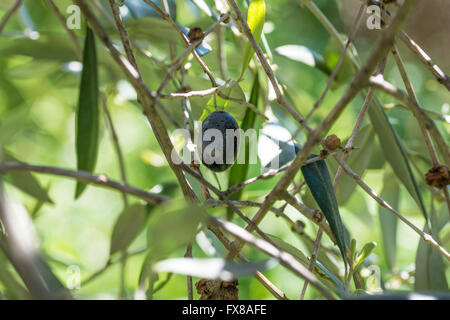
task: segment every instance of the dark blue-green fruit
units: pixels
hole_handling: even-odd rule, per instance
[[[201,125],[198,145],[201,156],[202,163],[211,170],[217,172],[223,172],[234,164],[237,154],[239,143],[239,136],[238,131],[239,127],[236,121],[229,113],[222,111],[215,111],[206,118]]]

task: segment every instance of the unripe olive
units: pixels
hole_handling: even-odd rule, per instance
[[[239,127],[236,121],[229,113],[222,111],[215,111],[208,116],[202,123],[200,130],[200,134],[198,138],[197,145],[200,152],[202,163],[211,170],[217,172],[222,172],[232,166],[236,158],[239,144]],[[217,141],[216,139],[221,139]]]
[[[230,17],[229,16],[223,20],[223,23],[228,24],[230,21]],[[222,13],[220,16],[220,19],[226,14]]]
[[[430,169],[425,176],[425,180],[428,185],[439,189],[445,189],[450,183],[450,169],[445,165],[439,165]]]
[[[189,30],[188,37],[191,43],[196,41],[202,38],[203,36],[203,32],[201,28],[199,27],[194,27]]]
[[[325,145],[327,148],[328,149],[334,151],[332,150],[337,150],[341,145],[341,140],[334,134],[327,136],[327,138],[325,140]]]

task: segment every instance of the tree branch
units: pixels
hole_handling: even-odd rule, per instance
[[[169,198],[142,190],[110,179],[104,175],[93,175],[87,172],[82,171],[78,171],[46,166],[32,165],[24,163],[6,162],[0,162],[0,173],[6,173],[12,171],[24,171],[48,174],[66,177],[74,179],[80,182],[96,185],[113,189],[133,195],[150,203],[159,204],[169,200]]]
[[[0,22],[0,36],[7,23],[15,12],[22,4],[22,0],[16,0],[12,7],[9,9],[3,18]]]
[[[281,264],[303,278],[308,280],[324,297],[330,300],[336,300],[318,281],[315,275],[294,258],[292,255],[284,251],[280,250],[265,240],[257,238],[244,229],[230,222],[224,221],[208,215],[208,222],[218,227],[242,241],[279,260]],[[231,245],[233,246],[234,241]]]
[[[356,75],[343,96],[322,122],[318,126],[314,131],[309,134],[306,142],[303,147],[298,153],[286,172],[271,192],[265,199],[262,206],[252,219],[253,224],[257,225],[262,221],[269,209],[273,204],[285,191],[315,145],[319,144],[323,135],[337,119],[345,108],[356,95],[360,89],[362,89],[381,60],[392,46],[395,36],[399,31],[412,7],[414,6],[416,0],[412,0],[405,3],[399,10],[391,25],[383,31],[382,38],[374,51],[363,66]],[[229,253],[229,258],[233,258],[242,247],[243,242],[236,244],[236,250]],[[247,225],[246,230],[252,232],[254,229],[252,225]],[[232,0],[227,0],[230,2],[235,2]]]

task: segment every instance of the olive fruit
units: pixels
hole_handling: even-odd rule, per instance
[[[425,176],[425,180],[428,185],[439,189],[445,189],[450,183],[450,170],[447,166],[443,165],[439,165],[430,169]]]
[[[196,41],[201,39],[203,36],[203,32],[201,28],[199,27],[194,27],[190,29],[188,35],[189,41],[192,43]]]
[[[211,170],[217,172],[222,172],[232,166],[236,158],[239,144],[239,127],[236,121],[229,113],[222,111],[215,111],[205,118],[201,125],[200,132],[197,142],[198,149],[200,152],[201,160],[204,165]]]
[[[341,147],[341,140],[334,134],[327,136],[324,142],[327,149],[334,151]]]

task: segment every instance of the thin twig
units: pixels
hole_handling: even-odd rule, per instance
[[[172,151],[174,148],[169,136],[166,128],[155,107],[155,101],[156,99],[144,82],[136,68],[126,59],[119,52],[112,43],[107,34],[87,4],[81,0],[73,0],[81,9],[96,34],[110,52],[113,58],[122,70],[137,92],[142,106],[159,144],[169,165],[176,176],[185,197],[195,199],[196,197],[186,180],[180,168],[174,162]],[[181,160],[177,158],[175,161]]]
[[[127,31],[126,30],[123,24],[122,17],[121,17],[119,8],[116,0],[109,0],[110,6],[112,10],[116,25],[127,57],[129,61],[139,73],[139,70],[130,42]]]
[[[249,225],[251,225],[258,234],[265,240],[275,246],[276,246],[270,238],[262,231],[255,225],[253,225],[251,220],[240,210],[234,205],[232,201],[228,199],[224,193],[219,190],[208,181],[204,179],[202,175],[198,173],[185,164],[180,165],[183,169],[185,171],[196,179],[220,198],[224,202],[242,219]]]
[[[255,276],[260,283],[275,297],[280,300],[289,300],[283,291],[282,291],[263,275],[260,271],[256,271]],[[208,227],[225,247],[229,250],[232,248],[232,243],[218,228],[213,225],[209,225]],[[249,262],[247,258],[240,253],[237,257],[240,261]]]
[[[411,51],[415,53],[423,63],[431,72],[434,75],[438,82],[442,84],[450,91],[450,78],[439,66],[435,64],[429,56],[414,40],[409,37],[407,33],[404,32],[400,33],[400,38],[411,50]]]
[[[7,23],[15,12],[22,4],[22,0],[16,0],[12,7],[8,10],[3,18],[0,22],[0,36]]]
[[[410,81],[401,57],[399,52],[395,45],[392,49],[392,53],[396,62],[398,68],[404,84],[410,98],[419,106],[419,103],[413,87]],[[426,129],[424,123],[418,118],[416,118],[421,130],[434,167],[439,165],[439,159],[430,136],[430,135]]]
[[[96,185],[113,189],[133,195],[150,203],[158,204],[169,200],[169,198],[142,190],[110,179],[104,175],[95,175],[82,171],[76,171],[72,170],[46,166],[32,165],[24,163],[8,162],[0,162],[0,173],[6,173],[12,171],[24,171],[48,174],[72,178],[80,182]]]
[[[274,188],[266,197],[261,208],[257,212],[252,219],[252,225],[247,225],[246,230],[250,232],[254,231],[253,225],[257,225],[263,220],[269,209],[273,204],[285,191],[305,161],[314,146],[320,142],[324,134],[338,118],[345,108],[361,89],[374,71],[376,67],[387,53],[393,42],[394,38],[399,31],[416,1],[412,0],[405,3],[398,11],[396,16],[390,26],[383,31],[382,38],[373,52],[364,65],[358,72],[353,79],[349,87],[335,106],[318,126],[315,130],[310,133],[306,142],[301,150],[297,154],[290,166]],[[228,258],[232,258],[239,252],[243,245],[242,241],[236,245],[236,250],[229,253]],[[230,3],[234,0],[228,0]]]
[[[271,178],[277,175],[282,172],[286,171],[290,167],[286,166],[279,169],[274,170],[270,170],[258,176],[250,178],[247,180],[236,184],[229,187],[224,193],[225,195],[229,195],[234,193],[249,185],[258,181]],[[341,148],[327,153],[322,155],[311,158],[305,161],[304,166],[327,158],[332,155],[334,155],[339,152],[347,153],[357,148],[353,147],[348,148]]]
[[[320,243],[322,236],[322,229],[319,228],[314,245],[309,264],[308,269],[308,270],[312,271],[315,264],[318,253],[319,247],[320,247]],[[300,296],[300,300],[303,300],[304,298],[309,281],[305,280]]]
[[[351,135],[347,143],[346,144],[346,148],[349,147],[353,146],[362,123],[367,110],[374,95],[375,91],[375,90],[371,88],[368,93],[366,97],[360,112],[356,123],[354,127]],[[335,176],[333,184],[334,191],[336,192],[339,181],[342,174],[342,168],[340,167],[339,166]],[[344,162],[348,159],[349,155],[348,153],[344,153],[342,159]]]
[[[280,87],[271,67],[267,61],[261,49],[257,43],[248,25],[239,8],[234,0],[227,0],[228,3],[233,10],[237,19],[241,25],[244,33],[256,54],[275,91],[277,97],[277,101],[298,123],[308,131],[306,132],[311,132],[312,130],[308,125],[303,118],[294,107],[290,105],[288,101],[284,98],[281,92]]]
[[[338,158],[335,158],[337,162],[341,165],[346,173],[350,175],[361,188],[370,196],[374,199],[383,207],[387,209],[399,218],[403,222],[407,225],[414,231],[426,242],[435,248],[450,262],[450,254],[442,247],[439,244],[432,236],[424,232],[397,211],[385,201],[381,198],[366,184],[362,180],[347,164]]]
[[[193,294],[193,285],[192,276],[187,275],[189,276],[186,277],[187,281],[187,284],[188,300],[192,300],[194,299]],[[192,258],[192,243],[188,244],[184,257],[187,258]]]
[[[219,91],[237,85],[237,82],[233,81],[230,81],[220,86],[208,89],[195,91],[191,91],[184,93],[177,92],[168,94],[159,94],[158,97],[164,99],[185,99],[195,97],[204,97],[209,96],[215,94]]]
[[[209,223],[215,225],[242,241],[279,260],[281,264],[303,278],[308,280],[324,297],[330,300],[335,300],[328,290],[321,285],[314,274],[306,268],[290,254],[281,250],[264,240],[256,237],[246,230],[230,222],[221,220],[211,216],[208,216]]]
[[[323,214],[320,210],[314,210],[304,205],[304,204],[297,200],[298,199],[287,192],[283,193],[283,199],[299,212],[307,218],[319,226],[329,237],[335,244],[337,243],[335,238]]]
[[[337,75],[346,56],[346,53],[350,45],[353,41],[361,20],[362,14],[366,6],[366,3],[362,3],[360,7],[359,11],[354,21],[350,32],[344,48],[343,48],[339,58],[332,72],[327,81],[326,87],[325,88],[318,99],[315,103],[312,109],[305,119],[307,121],[311,118],[313,114],[320,106],[328,91]]]
[[[223,79],[227,79],[228,78],[227,69],[228,71],[227,62],[227,58],[225,53],[224,42],[224,36],[225,28],[221,25],[219,25],[216,30],[217,40],[217,57],[219,64],[220,72]]]
[[[121,261],[121,256],[117,256],[114,258],[109,258],[103,267],[97,271],[81,282],[80,286],[84,286],[86,285],[95,279],[102,274],[112,265],[116,263]],[[128,257],[130,257],[144,253],[148,250],[147,248],[143,248],[143,249],[128,253]]]
[[[367,94],[353,130],[351,135],[346,145],[346,149],[347,148],[353,147],[355,141],[367,111],[374,95],[376,91],[372,88],[370,88]],[[333,186],[335,193],[339,182],[343,169],[339,166],[334,179]],[[382,74],[384,70],[386,63],[386,59],[385,57],[378,67],[378,69],[374,74]],[[345,152],[342,158],[342,161],[347,161],[349,154]]]
[[[423,123],[425,127],[431,135],[436,143],[440,153],[441,153],[447,166],[450,166],[450,151],[448,147],[446,142],[442,136],[433,120],[427,115],[421,107],[404,92],[385,80],[382,76],[378,76],[374,77],[369,77],[369,85],[374,87],[392,96],[407,105],[412,113],[417,118],[419,122]]]
[[[74,45],[78,57],[81,61],[82,55],[82,48],[73,30],[68,27],[66,21],[66,19],[54,2],[53,0],[45,0],[50,9],[53,10],[56,16],[66,31]]]

